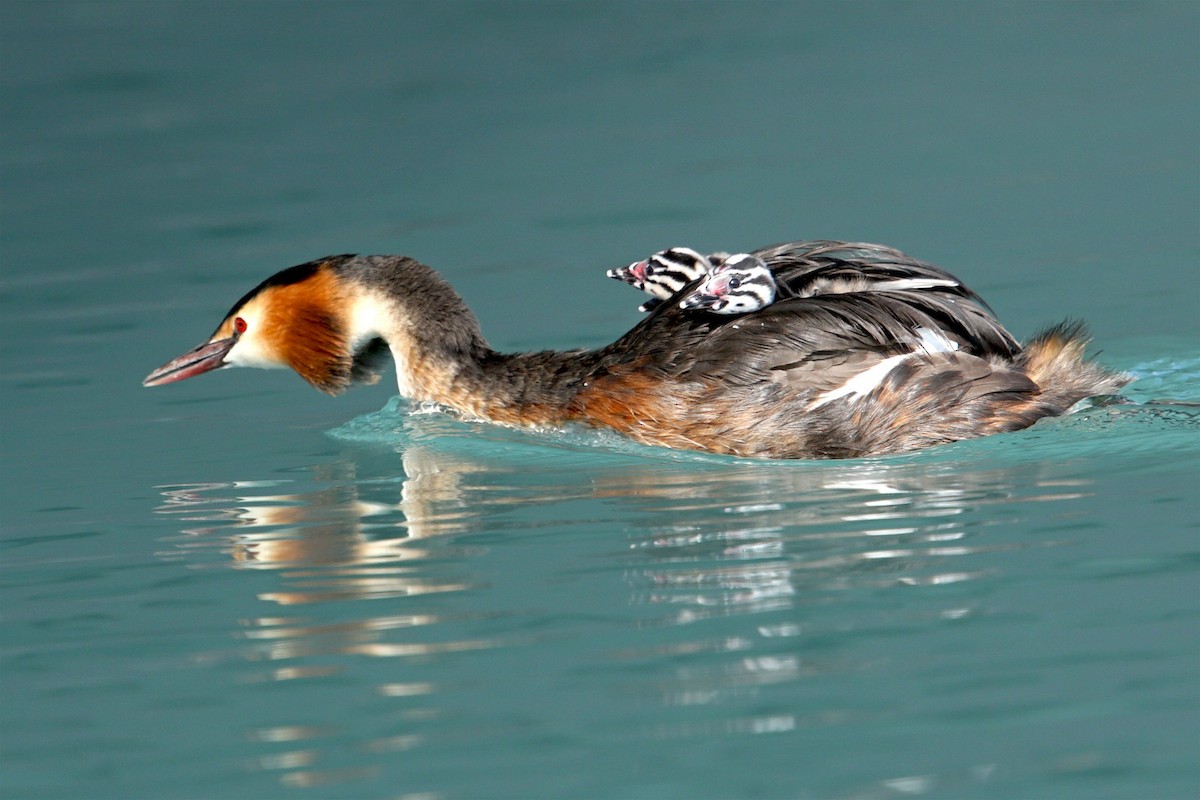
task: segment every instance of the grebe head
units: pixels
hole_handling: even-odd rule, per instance
[[[657,252],[645,260],[633,263],[626,267],[607,270],[608,277],[623,281],[662,300],[669,298],[686,285],[707,273],[713,266],[709,257],[689,248],[677,247]]]
[[[225,367],[291,368],[314,387],[330,394],[337,394],[355,383],[377,381],[379,360],[387,355],[387,347],[381,339],[356,333],[357,298],[355,288],[335,268],[354,256],[333,256],[282,270],[257,286],[236,302],[207,341],[156,369],[142,381],[145,386],[166,385]]]
[[[763,260],[755,255],[742,253],[730,256],[699,285],[680,301],[680,307],[686,309],[701,309],[723,314],[742,314],[760,310],[774,301],[776,294],[776,283],[772,273]]]

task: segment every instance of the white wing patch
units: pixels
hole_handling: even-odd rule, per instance
[[[919,347],[928,353],[943,352],[953,352],[959,349],[959,344],[945,336],[941,331],[920,327],[915,330],[920,339]]]
[[[912,352],[889,357],[855,375],[840,386],[823,393],[809,406],[809,411],[843,397],[850,397],[852,402],[869,394],[883,382],[890,373],[904,361],[922,352],[929,354],[945,352],[956,352],[960,346],[939,331],[922,327],[915,330],[920,340],[917,344],[918,349]]]
[[[891,291],[914,290],[943,287],[955,287],[960,285],[957,281],[945,279],[921,278],[911,278],[909,279],[899,279],[871,284],[870,289],[876,291]]]
[[[852,395],[859,397],[867,395],[879,385],[894,368],[914,354],[908,353],[890,357],[857,374],[841,386],[821,394],[808,409],[812,410],[839,398]]]

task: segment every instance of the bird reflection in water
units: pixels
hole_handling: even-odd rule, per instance
[[[888,637],[988,615],[987,588],[1005,562],[1000,552],[1063,544],[1054,537],[1011,536],[1011,526],[1049,509],[1045,505],[1087,497],[1089,481],[1069,475],[1043,475],[1040,465],[982,470],[920,458],[839,465],[795,465],[790,469],[739,469],[722,473],[684,472],[657,475],[655,481],[641,481],[629,500],[665,522],[630,534],[635,566],[626,574],[636,603],[663,611],[646,622],[660,631],[651,645],[623,650],[614,657],[632,669],[655,668],[656,680],[644,689],[647,698],[682,710],[647,724],[648,736],[675,738],[775,734],[856,724],[895,711],[885,697],[872,709],[853,686],[842,696],[826,687],[887,670],[891,650],[862,647],[882,631]],[[709,708],[699,718],[681,707]],[[629,486],[605,487],[614,494],[629,493]]]
[[[478,583],[470,578],[455,578],[458,564],[478,549],[449,543],[445,536],[478,529],[481,510],[467,507],[462,482],[481,467],[450,458],[431,458],[415,446],[403,454],[403,477],[361,479],[353,462],[344,461],[316,467],[305,479],[198,484],[160,487],[165,502],[156,510],[180,523],[181,535],[172,537],[173,555],[196,567],[231,566],[236,570],[276,571],[283,587],[256,595],[261,602],[295,609],[288,615],[270,613],[237,620],[233,637],[248,644],[231,653],[197,655],[200,664],[233,659],[275,665],[241,677],[240,684],[339,678],[362,675],[353,665],[361,657],[397,662],[370,685],[375,696],[411,704],[401,714],[403,729],[364,739],[349,757],[350,767],[337,764],[347,731],[341,726],[318,719],[279,725],[268,714],[246,731],[246,738],[266,753],[251,759],[252,768],[278,773],[281,784],[299,788],[362,782],[378,776],[380,754],[405,752],[423,745],[422,724],[438,715],[420,701],[442,689],[429,673],[430,659],[494,647],[494,641],[462,635],[482,614],[453,614],[420,605],[424,596],[468,590]],[[365,600],[393,602],[363,606],[353,602]]]
[[[499,602],[471,603],[471,611],[447,612],[454,605],[432,599],[396,604],[397,599],[486,589],[472,570],[487,553],[481,536],[523,522],[528,509],[584,501],[616,509],[600,522],[580,516],[579,526],[600,525],[612,530],[602,554],[614,579],[628,584],[629,646],[587,654],[626,676],[631,667],[647,700],[643,718],[629,721],[646,735],[676,737],[780,733],[806,727],[845,724],[866,712],[822,697],[803,707],[774,707],[774,688],[825,676],[874,670],[829,643],[854,628],[912,625],[908,613],[951,622],[980,612],[976,601],[952,592],[912,613],[891,592],[984,580],[998,567],[980,554],[1034,546],[1026,537],[988,536],[988,527],[1031,513],[1030,501],[1064,501],[1087,495],[1086,481],[1062,475],[1038,476],[1038,465],[981,470],[927,456],[870,462],[760,464],[713,458],[613,459],[612,453],[493,461],[418,443],[401,448],[403,476],[371,475],[355,457],[317,467],[301,480],[164,486],[161,512],[179,521],[183,534],[173,538],[176,558],[246,570],[276,570],[283,585],[257,596],[270,605],[315,609],[308,617],[269,613],[239,622],[237,637],[251,645],[235,657],[279,664],[249,681],[319,680],[347,673],[356,657],[393,658],[409,665],[371,683],[376,696],[412,705],[407,728],[363,742],[363,754],[409,751],[424,745],[421,725],[436,718],[441,685],[428,659],[519,644],[481,634]],[[303,749],[271,753],[256,762],[291,786],[363,780],[360,770],[319,769],[324,750],[344,746],[336,727],[310,720],[296,729],[336,732],[311,736]],[[731,714],[690,721],[663,712],[663,707],[722,707]],[[294,727],[263,724],[249,732],[255,742],[279,741],[259,734]],[[562,624],[527,618],[505,628]],[[743,716],[748,696],[762,712]],[[343,601],[392,600],[364,606]],[[502,510],[520,518],[500,523]]]
[[[288,486],[286,481],[217,483],[159,487],[166,501],[157,511],[188,523],[214,523],[183,528],[184,538],[175,542],[180,549],[211,547],[216,536],[237,568],[311,570],[285,573],[295,590],[260,597],[284,606],[341,599],[365,599],[461,590],[462,584],[432,584],[415,577],[408,562],[419,562],[431,554],[419,544],[426,538],[466,531],[480,512],[463,505],[461,479],[479,468],[443,459],[432,463],[425,452],[417,448],[403,456],[404,479],[368,482],[393,489],[400,483],[399,503],[375,502],[361,498],[365,485],[357,480],[352,463],[342,462],[315,468],[313,479],[321,488],[300,493],[270,494],[262,490]]]

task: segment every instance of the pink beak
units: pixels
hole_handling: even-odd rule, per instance
[[[162,385],[184,380],[219,368],[225,365],[224,359],[237,340],[236,336],[203,344],[163,365],[149,374],[143,381],[143,385],[148,387]]]

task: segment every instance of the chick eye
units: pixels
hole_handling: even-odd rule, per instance
[[[247,322],[242,317],[236,317],[233,324],[234,329],[237,334],[242,334],[247,330],[248,326]]]
[[[647,265],[644,270],[644,276],[652,276],[655,272],[653,265]]]
[[[727,284],[729,288],[734,289],[739,288],[742,282],[740,278],[736,277],[730,277]]]

